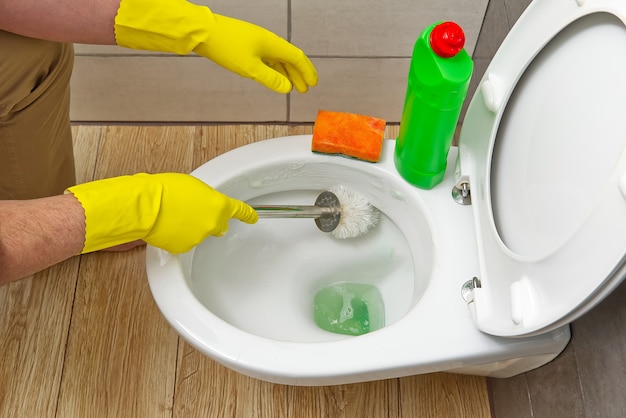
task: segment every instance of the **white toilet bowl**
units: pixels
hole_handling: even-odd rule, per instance
[[[312,154],[310,135],[270,139],[233,150],[198,168],[193,174],[232,196],[262,203],[311,204],[319,192],[339,183],[362,194],[385,214],[376,229],[356,239],[337,240],[319,231],[311,219],[262,220],[252,226],[232,221],[226,237],[208,239],[189,253],[174,257],[150,247],[147,264],[150,285],[158,306],[175,329],[196,349],[242,373],[278,383],[315,385],[344,383],[476,366],[471,372],[481,374],[515,372],[520,365],[510,357],[537,365],[549,360],[564,348],[570,336],[567,327],[546,335],[525,340],[502,339],[479,332],[472,322],[461,294],[462,286],[477,270],[471,206],[459,206],[450,196],[452,176],[447,176],[443,186],[427,192],[415,189],[397,175],[393,162],[394,141],[386,140],[380,163],[372,164],[340,157]],[[377,285],[385,303],[386,327],[357,338],[323,331],[313,322],[313,299],[316,291],[325,285],[342,280]],[[455,148],[450,154],[450,167],[454,166]]]
[[[569,341],[569,322],[589,309],[623,280],[625,274],[626,232],[626,137],[616,129],[626,111],[622,98],[626,96],[626,29],[621,19],[626,8],[619,0],[536,0],[519,20],[488,69],[465,117],[459,150],[452,148],[445,180],[431,191],[416,189],[399,177],[393,162],[394,140],[384,140],[381,162],[375,164],[339,157],[311,153],[311,136],[277,138],[248,145],[223,154],[195,170],[192,174],[231,196],[254,203],[311,204],[319,193],[339,183],[360,193],[384,213],[380,225],[365,236],[340,242],[319,231],[310,219],[261,220],[252,226],[233,221],[226,237],[208,239],[188,253],[175,256],[149,246],[147,253],[147,274],[154,298],[169,323],[195,348],[238,372],[272,382],[300,385],[340,384],[440,371],[507,377],[541,366],[556,357]],[[357,337],[325,332],[314,324],[312,309],[314,293],[321,288],[339,280],[374,285],[380,290],[385,305],[385,327]],[[586,65],[591,55],[605,46],[615,52],[606,66]],[[468,185],[473,205],[459,205],[451,195],[450,190]],[[583,196],[567,198],[570,181],[575,182]],[[585,41],[610,37],[601,47]],[[571,92],[561,84],[567,77],[575,90]],[[586,162],[587,177],[581,175],[580,161]],[[589,99],[593,101],[589,109],[581,109]],[[589,138],[602,138],[588,147]]]

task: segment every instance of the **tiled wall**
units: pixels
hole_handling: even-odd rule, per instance
[[[349,0],[201,0],[195,2],[209,5],[214,12],[253,22],[286,38],[304,50],[318,68],[320,84],[305,95],[294,93],[285,96],[270,91],[256,83],[233,74],[201,57],[142,52],[115,47],[76,45],[76,60],[72,84],[72,100],[71,117],[75,121],[164,122],[313,122],[319,109],[326,109],[362,113],[384,118],[391,122],[399,122],[405,93],[408,68],[413,45],[422,29],[439,20],[454,20],[464,28],[467,38],[466,49],[472,54],[489,0]]]

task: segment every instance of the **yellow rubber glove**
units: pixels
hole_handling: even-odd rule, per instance
[[[215,190],[198,179],[189,175],[176,173],[162,173],[160,174],[140,174],[111,178],[73,186],[65,190],[77,198],[85,210],[86,224],[86,237],[82,254],[141,239],[154,246],[175,253],[186,252],[210,235],[221,236],[227,232],[229,219],[235,218],[247,223],[254,223],[259,219],[253,208],[241,201],[233,199]]]
[[[317,85],[317,72],[309,59],[301,50],[270,31],[250,23],[212,13],[208,7],[196,5],[183,0],[122,0],[115,19],[115,33],[117,45],[134,49],[190,54],[191,51],[210,59],[223,67],[244,77],[252,79],[279,93],[289,93],[294,85],[298,92],[305,93],[309,87]]]

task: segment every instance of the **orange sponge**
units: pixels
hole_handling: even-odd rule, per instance
[[[321,153],[338,154],[359,159],[370,162],[377,162],[380,158],[386,121],[378,118],[358,114],[320,110],[318,114],[314,125],[312,143],[312,151]]]

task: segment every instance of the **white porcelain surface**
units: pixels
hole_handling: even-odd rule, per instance
[[[408,232],[422,237],[413,247],[413,251],[396,225],[384,215],[372,233],[350,240],[337,240],[319,231],[312,220],[293,219],[289,220],[265,219],[252,226],[233,221],[226,238],[210,238],[196,248],[187,282],[193,293],[202,304],[222,319],[244,331],[263,337],[286,341],[302,342],[331,341],[350,337],[324,331],[312,321],[312,302],[316,293],[322,288],[343,281],[376,286],[384,298],[386,323],[391,324],[402,318],[419,299],[427,284],[432,270],[432,239],[425,223],[416,222]],[[313,189],[275,193],[250,200],[250,204],[312,204],[319,193]]]
[[[592,307],[625,278],[626,204],[619,187],[619,180],[626,172],[626,140],[623,134],[623,116],[626,112],[626,81],[626,28],[623,21],[626,5],[618,0],[579,1],[535,1],[520,18],[489,66],[468,109],[460,139],[461,175],[470,179],[479,245],[481,288],[474,291],[472,314],[479,328],[491,334],[505,336],[535,335],[569,323]]]
[[[220,254],[210,254],[202,245],[183,255],[173,257],[149,246],[147,264],[148,278],[156,302],[170,324],[192,345],[205,354],[242,373],[273,382],[304,385],[338,384],[446,370],[455,370],[477,374],[509,375],[545,363],[562,350],[569,339],[568,326],[538,337],[516,340],[493,337],[480,332],[472,322],[461,294],[462,284],[478,272],[471,208],[457,205],[450,196],[455,149],[450,152],[449,172],[443,183],[428,192],[415,189],[398,176],[393,163],[393,141],[385,140],[381,162],[374,164],[341,157],[315,154],[310,151],[311,135],[267,140],[241,147],[213,159],[194,171],[194,175],[233,196],[241,199],[268,198],[307,200],[313,195],[339,182],[361,193],[386,215],[380,230],[351,244],[331,242],[307,220],[260,220],[256,226],[231,225],[231,234],[224,237]],[[334,274],[341,276],[347,273],[368,276],[367,280],[382,283],[386,280],[392,285],[382,293],[386,304],[391,304],[390,320],[384,328],[356,338],[323,333],[313,327],[310,306],[314,288]],[[212,271],[218,275],[243,269],[243,277],[212,277],[193,269],[212,262],[225,264]],[[242,234],[257,234],[258,253],[250,253],[251,243],[246,243],[240,256],[236,255]],[[404,240],[378,239],[391,231],[392,220],[404,236]],[[215,300],[206,291],[224,292],[224,300]],[[399,257],[386,264],[374,263],[377,258],[390,260],[389,254]],[[293,309],[294,318],[272,318],[273,313],[283,316]],[[407,262],[414,268],[411,280],[406,279]],[[251,263],[257,277],[252,277],[246,263]],[[263,264],[263,254],[269,254],[271,263]],[[301,264],[292,260],[308,254]],[[307,324],[303,329],[292,328],[299,324]],[[272,300],[281,307],[267,306]],[[406,260],[407,248],[413,260]],[[271,329],[277,322],[281,330]],[[219,280],[239,282],[222,284]],[[367,248],[362,255],[357,248]],[[275,271],[270,267],[281,262]],[[278,250],[286,260],[280,260]]]

